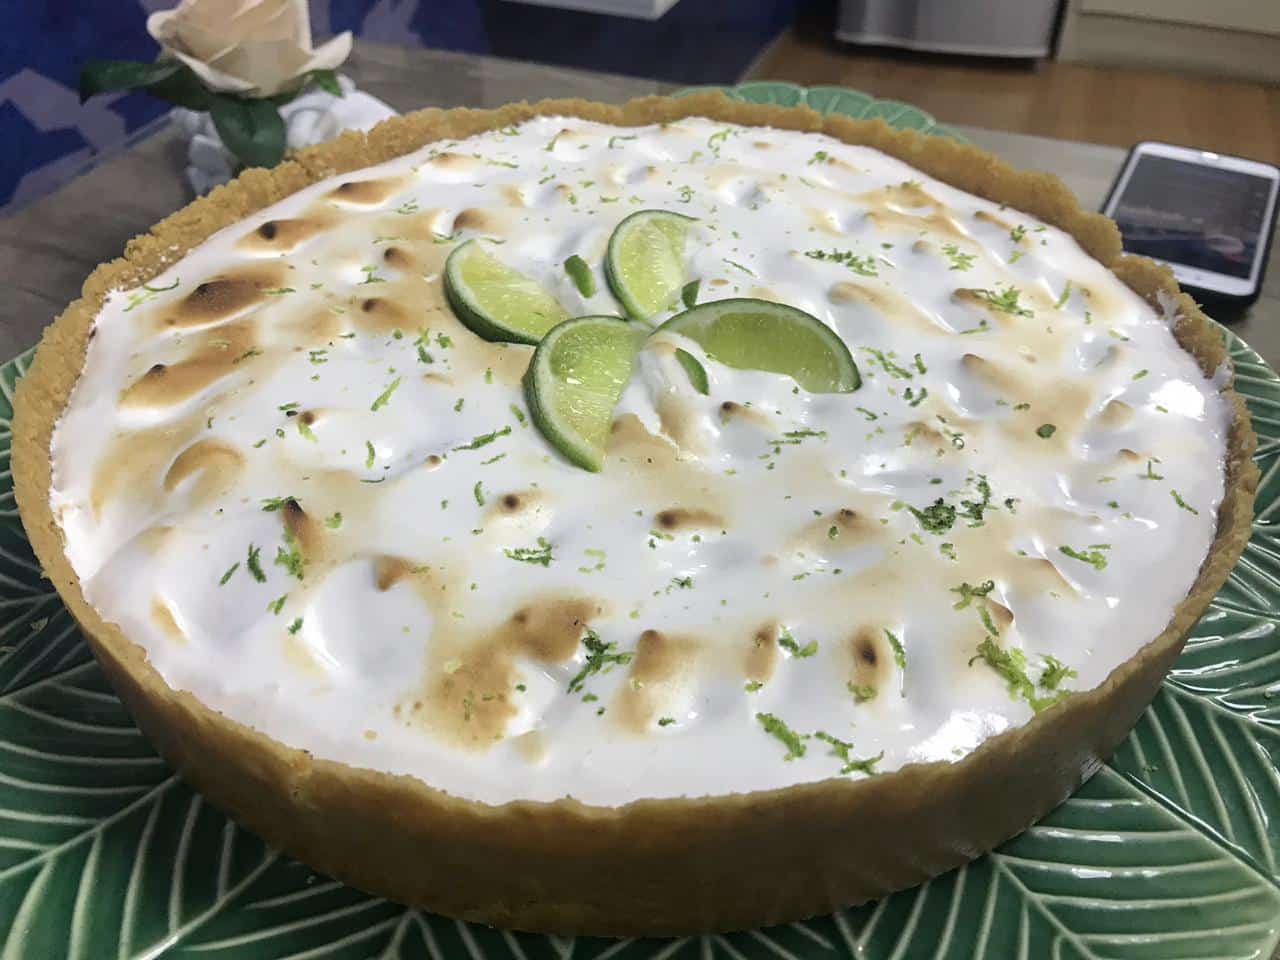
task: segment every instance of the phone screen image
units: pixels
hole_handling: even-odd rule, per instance
[[[1272,181],[1245,172],[1228,170],[1158,155],[1140,155],[1112,214],[1121,231],[1127,251],[1247,280],[1261,237]]]

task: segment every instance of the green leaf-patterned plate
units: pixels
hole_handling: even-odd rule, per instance
[[[836,86],[803,87],[792,83],[769,81],[755,81],[733,86],[710,85],[686,88],[674,95],[682,96],[705,91],[719,91],[734,99],[748,102],[791,107],[806,106],[820,113],[837,113],[859,119],[880,118],[892,126],[945,137],[966,143],[967,139],[954,130],[938,123],[932,115],[913,105],[893,100],[875,98],[869,94],[849,88]]]
[[[1156,699],[1109,765],[1036,826],[990,855],[914,890],[808,922],[724,936],[636,941],[555,938],[503,932],[428,915],[343,886],[268,848],[204,802],[156,756],[111,691],[75,625],[35,562],[16,514],[8,462],[13,385],[27,368],[29,353],[0,367],[0,945],[0,960],[243,960],[391,960],[593,958],[972,960],[1159,960],[1272,957],[1280,938],[1280,697],[1280,530],[1280,380],[1245,343],[1225,332],[1260,440],[1257,458],[1263,475],[1254,534],[1238,567],[1202,619]],[[922,111],[848,90],[747,83],[732,92],[742,99],[814,106],[946,134]]]

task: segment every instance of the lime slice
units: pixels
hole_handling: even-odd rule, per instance
[[[697,342],[711,358],[734,368],[760,370],[790,375],[804,390],[815,393],[841,393],[856,390],[861,384],[860,375],[847,347],[835,332],[810,314],[792,307],[768,301],[746,298],[736,298],[704,303],[676,315],[660,326],[658,330],[681,334]]]
[[[568,314],[556,299],[535,281],[497,260],[474,239],[458,246],[449,256],[444,269],[444,290],[450,306],[467,327],[485,340],[537,344],[550,329],[567,318]]]
[[[643,210],[626,217],[615,229],[609,240],[605,261],[606,275],[611,289],[633,319],[646,320],[671,306],[677,299],[685,282],[684,248],[689,227],[695,218],[660,210]]]
[[[614,408],[631,375],[635,357],[648,331],[617,317],[589,316],[566,320],[547,333],[535,351],[522,381],[533,421],[548,441],[573,463],[596,473],[602,468]]]

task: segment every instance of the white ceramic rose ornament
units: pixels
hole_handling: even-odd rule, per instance
[[[298,87],[315,70],[335,70],[350,54],[351,34],[345,31],[318,48],[313,48],[306,0],[183,0],[175,9],[153,13],[147,19],[147,30],[169,56],[177,59],[191,69],[210,90],[256,98],[272,97]]]
[[[318,47],[313,47],[306,0],[183,0],[176,8],[151,14],[146,28],[163,49],[157,62],[90,60],[83,67],[80,86],[81,99],[110,90],[143,90],[184,108],[175,112],[175,119],[190,139],[188,178],[198,193],[228,179],[239,166],[271,166],[281,161],[287,148],[297,148],[325,140],[348,128],[367,129],[395,112],[379,100],[355,90],[350,81],[333,73],[350,53],[351,35],[344,32]],[[299,96],[310,83],[319,88]]]

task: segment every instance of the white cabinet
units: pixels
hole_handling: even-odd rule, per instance
[[[1086,14],[1110,14],[1148,20],[1188,24],[1230,30],[1272,34],[1280,34],[1280,3],[1275,0],[1215,0],[1211,4],[1201,0],[1081,0],[1081,11]]]
[[[1275,82],[1280,81],[1280,0],[1068,0],[1057,52],[1058,59],[1124,66],[1152,66],[1180,72],[1194,72]]]

